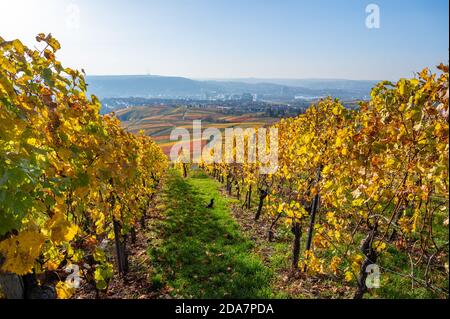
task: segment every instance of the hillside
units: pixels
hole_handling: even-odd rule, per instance
[[[282,98],[294,99],[297,95],[306,98],[314,98],[328,96],[334,96],[343,99],[366,99],[374,82],[368,81],[326,80],[275,80],[271,83],[267,80],[239,81],[241,80],[226,81],[206,80],[208,81],[193,80],[188,78],[147,75],[131,75],[129,76],[87,76],[88,92],[94,94],[101,98],[110,97],[133,97],[174,98],[202,98],[224,94],[230,95],[247,93],[256,94],[265,99]]]
[[[252,113],[237,115],[222,113],[219,109],[215,108],[199,109],[201,108],[187,108],[183,106],[176,107],[164,106],[140,106],[117,110],[115,113],[120,120],[123,127],[127,130],[133,133],[137,133],[142,130],[161,146],[166,155],[170,153],[170,148],[176,141],[170,141],[170,134],[173,129],[178,128],[185,128],[191,131],[193,120],[202,120],[202,129],[206,129],[210,127],[214,127],[222,130],[229,127],[255,127],[264,126],[275,122],[279,119],[264,116],[260,113]]]

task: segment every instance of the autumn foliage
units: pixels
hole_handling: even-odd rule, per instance
[[[112,274],[112,265],[105,253],[108,241],[116,239],[120,243],[145,213],[151,199],[167,167],[167,159],[158,146],[149,138],[143,135],[133,135],[123,130],[114,115],[99,115],[100,104],[96,96],[86,97],[86,85],[83,73],[63,66],[54,57],[61,45],[50,35],[39,34],[36,39],[41,49],[29,49],[18,40],[8,41],[0,38],[0,263],[0,272],[10,272],[19,275],[31,274],[38,275],[56,273],[61,280],[56,286],[60,297],[69,297],[71,290],[64,284],[65,273],[62,269],[73,264],[79,266],[81,275],[97,285],[97,289],[105,289]],[[116,237],[112,225],[116,225]]]
[[[329,275],[357,285],[355,297],[361,298],[366,291],[367,267],[376,264],[383,274],[382,279],[386,284],[393,273],[417,287],[423,287],[440,296],[448,296],[448,235],[449,173],[448,169],[449,135],[448,116],[449,112],[448,67],[440,64],[438,76],[425,69],[413,79],[401,79],[397,83],[381,82],[372,90],[370,102],[361,102],[358,110],[347,110],[339,101],[328,98],[313,105],[303,114],[294,118],[283,119],[275,125],[279,135],[278,169],[275,174],[261,175],[258,169],[261,163],[202,163],[203,167],[214,176],[227,184],[230,192],[232,185],[248,209],[253,196],[259,203],[255,219],[261,214],[261,207],[265,207],[265,212],[273,221],[268,236],[271,241],[277,224],[286,224],[294,233],[293,266],[310,275]],[[394,268],[384,267],[384,263],[391,255],[401,255],[407,260],[401,267]]]

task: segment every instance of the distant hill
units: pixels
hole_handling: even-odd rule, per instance
[[[168,97],[172,98],[193,96],[203,94],[204,92],[214,90],[214,88],[205,83],[180,77],[148,76],[87,76],[88,90],[89,92],[97,95],[102,98],[109,97]]]
[[[358,92],[362,94],[367,94],[371,89],[374,86],[381,81],[369,80],[358,80],[336,79],[269,79],[247,78],[242,78],[238,80],[232,80],[216,79],[216,81],[228,81],[248,83],[252,84],[263,83],[269,83],[293,87],[301,87],[309,89],[318,90],[342,90],[350,92]]]
[[[376,82],[372,81],[328,80],[266,80],[250,79],[228,80],[195,80],[179,77],[131,75],[129,76],[87,76],[88,89],[89,93],[94,94],[101,98],[118,97],[172,98],[193,98],[198,99],[216,97],[220,95],[228,95],[248,93],[255,94],[262,98],[270,100],[275,99],[314,98],[326,96],[331,96],[343,99],[364,99],[368,97],[370,90]]]

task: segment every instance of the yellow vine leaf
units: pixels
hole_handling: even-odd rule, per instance
[[[78,227],[76,225],[72,224],[68,221],[66,219],[64,215],[60,213],[56,213],[53,217],[49,222],[48,226],[51,231],[51,240],[57,243],[62,242],[68,242],[72,240],[76,235],[78,231]]]
[[[375,241],[374,244],[374,246],[377,252],[380,253],[384,251],[387,247],[386,243],[379,241]]]
[[[75,290],[75,289],[66,284],[65,282],[61,281],[57,283],[55,287],[57,294],[58,299],[68,299],[74,294]]]
[[[342,260],[341,258],[337,256],[333,256],[332,261],[331,259],[330,267],[334,274],[337,275],[339,271],[339,265],[341,264]]]
[[[0,242],[0,253],[5,259],[4,263],[1,265],[0,270],[6,272],[11,272],[21,276],[31,272],[35,262],[36,258],[40,255],[42,247],[45,241],[45,237],[40,233],[33,231],[24,231],[15,236]]]
[[[348,271],[346,272],[345,273],[345,281],[348,282],[352,281],[354,277],[352,273],[353,272]]]

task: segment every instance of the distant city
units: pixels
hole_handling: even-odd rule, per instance
[[[328,96],[339,99],[349,108],[355,107],[357,101],[369,99],[371,89],[378,81],[370,81],[315,79],[269,79],[207,80],[196,80],[180,77],[150,76],[88,76],[87,80],[89,93],[97,95],[102,101],[102,113],[106,113],[116,110],[136,106],[159,106],[163,105],[172,106],[186,106],[192,108],[216,108],[223,112],[236,114],[254,112],[264,113],[271,117],[276,117],[294,115],[300,113],[313,102]]]

